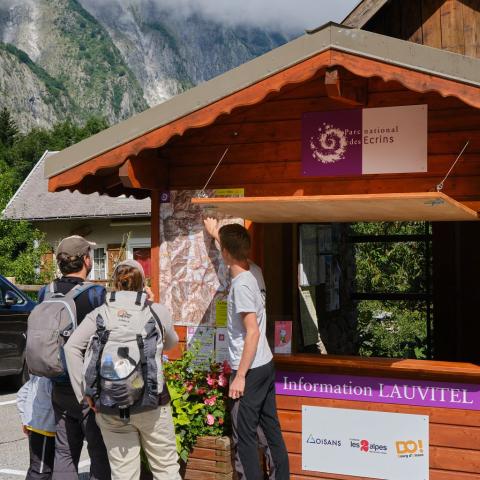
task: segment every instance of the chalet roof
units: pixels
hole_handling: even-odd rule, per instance
[[[2,213],[3,218],[18,220],[47,220],[73,218],[103,218],[126,217],[149,217],[151,208],[150,199],[138,200],[133,198],[119,197],[114,198],[96,193],[87,195],[76,192],[65,191],[53,193],[48,192],[48,180],[44,178],[43,172],[45,161],[57,152],[46,151],[13,196]]]
[[[383,6],[388,3],[389,0],[362,0],[347,16],[342,22],[342,25],[353,28],[363,28],[368,21],[377,13],[378,13]]]
[[[235,108],[260,101],[271,91],[261,83],[276,76],[275,91],[286,85],[307,80],[322,68],[343,64],[339,56],[351,56],[361,58],[364,62],[356,62],[356,68],[345,66],[353,72],[366,77],[376,75],[386,80],[398,80],[398,75],[393,70],[404,70],[424,76],[420,80],[408,82],[408,76],[403,76],[401,81],[408,88],[423,92],[436,91],[444,96],[453,95],[470,105],[480,108],[480,97],[477,92],[480,85],[480,60],[438,49],[357,29],[352,29],[333,23],[329,23],[259,57],[191,89],[62,151],[46,160],[45,174],[50,179],[50,189],[75,188],[87,174],[94,174],[100,169],[111,169],[119,166],[130,156],[136,156],[141,150],[161,147],[174,135],[181,135],[190,128],[202,127],[210,124],[221,114],[229,113]],[[310,62],[308,75],[290,74],[301,64]],[[85,169],[82,164],[98,157],[99,161]],[[384,73],[382,65],[390,66],[390,73]],[[68,178],[62,176],[63,171]]]

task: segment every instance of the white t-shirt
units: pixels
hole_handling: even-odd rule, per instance
[[[241,273],[232,279],[231,287],[228,297],[228,340],[229,360],[233,369],[238,369],[243,351],[246,332],[243,321],[242,313],[256,313],[258,323],[260,332],[260,336],[255,357],[250,368],[254,368],[262,366],[270,362],[273,357],[266,336],[266,312],[265,307],[266,291],[263,276],[260,268],[256,264],[250,263],[250,270]]]

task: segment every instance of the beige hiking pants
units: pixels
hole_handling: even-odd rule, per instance
[[[114,415],[96,414],[97,423],[101,430],[104,442],[106,446],[112,473],[112,480],[138,480],[140,476],[140,450],[142,446],[147,457],[155,480],[180,480],[178,459],[174,429],[170,404],[147,412],[132,414],[127,422]]]

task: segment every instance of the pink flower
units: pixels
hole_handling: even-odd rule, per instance
[[[208,398],[204,400],[204,403],[209,406],[212,406],[216,403],[217,397],[215,396]]]
[[[194,387],[194,384],[191,382],[187,382],[187,384],[185,386],[187,391],[190,392],[191,392]]]
[[[224,360],[222,367],[222,370],[225,375],[230,375],[232,371],[232,370],[227,360]]]
[[[201,395],[205,394],[206,390],[203,388],[198,388],[196,392],[197,395]]]
[[[219,386],[223,387],[227,386],[228,382],[228,380],[226,376],[222,373],[219,375],[218,384]]]
[[[206,418],[207,424],[211,426],[212,425],[213,425],[215,421],[215,417],[213,415],[209,414],[207,414]]]
[[[215,374],[212,375],[208,374],[207,377],[207,382],[209,386],[215,386],[217,382],[216,377],[215,379]]]

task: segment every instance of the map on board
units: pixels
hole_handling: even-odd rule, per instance
[[[234,222],[243,224],[243,220],[231,218],[208,210],[204,206],[192,205],[191,200],[198,193],[195,191],[171,191],[170,202],[160,204],[160,301],[171,311],[174,323],[178,325],[197,326],[197,325],[216,326],[216,300],[225,300],[228,294],[229,282],[229,274],[221,259],[220,252],[214,241],[204,230],[203,219],[208,216],[215,216],[221,225]],[[214,196],[215,191],[207,191],[208,196]]]

